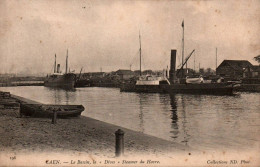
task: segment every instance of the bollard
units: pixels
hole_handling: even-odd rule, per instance
[[[52,124],[56,124],[57,115],[57,111],[55,110],[53,111]]]
[[[124,131],[123,131],[120,129],[118,129],[115,133],[116,140],[115,147],[115,153],[116,157],[119,157],[124,154]]]

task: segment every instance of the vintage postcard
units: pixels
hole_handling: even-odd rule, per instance
[[[260,41],[259,37],[260,27],[260,0],[80,0],[0,0],[0,166],[148,166],[230,166],[234,167],[247,166],[260,166]]]

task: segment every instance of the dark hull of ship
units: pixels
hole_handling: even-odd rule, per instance
[[[149,93],[166,93],[175,94],[179,93],[188,94],[200,94],[219,95],[232,95],[233,93],[233,89],[232,85],[230,85],[223,83],[219,83],[191,84],[181,84],[175,83],[177,84],[167,85],[144,85],[126,84],[122,84],[120,88],[121,93],[122,92],[130,92]]]
[[[166,88],[168,93],[173,94],[179,93],[192,94],[197,94],[222,95],[232,95],[233,93],[233,87],[231,84],[221,83],[203,83],[199,84],[173,84]]]
[[[46,78],[46,80],[44,82],[44,86],[49,87],[53,87],[70,88],[74,88],[75,84],[75,78],[76,78],[75,74],[66,74],[62,75],[55,75],[57,76],[52,75]]]
[[[90,87],[91,86],[91,82],[88,80],[86,80],[82,79],[84,80],[77,80],[75,83],[75,88],[86,87]]]
[[[122,84],[120,87],[120,91],[123,92],[130,92],[147,93],[167,93],[167,89],[166,89],[165,85],[137,85],[129,83],[125,84]]]

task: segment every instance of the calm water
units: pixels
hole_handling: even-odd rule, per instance
[[[53,89],[45,87],[16,87],[0,88],[0,90],[9,91],[13,94],[32,99],[43,103],[62,104],[84,104],[85,110],[82,115],[91,117],[103,121],[162,138],[168,140],[177,142],[184,145],[188,145],[194,148],[206,150],[214,149],[250,149],[254,147],[259,147],[260,139],[260,93],[238,93],[234,96],[190,95],[179,94],[174,96],[166,94],[149,94],[127,93],[121,92],[115,88],[78,88],[74,91],[68,91],[60,89]]]

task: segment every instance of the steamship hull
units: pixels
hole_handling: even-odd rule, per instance
[[[147,93],[160,93],[179,94],[196,94],[215,95],[232,95],[233,93],[233,86],[229,84],[223,83],[210,83],[190,84],[183,84],[175,83],[177,84],[165,85],[143,85],[143,86],[132,84],[125,84],[121,85],[120,90],[122,92],[128,92]]]
[[[218,95],[232,95],[233,93],[233,88],[232,84],[222,83],[201,83],[199,84],[173,84],[168,87],[169,88],[164,88],[166,89],[168,93],[173,94],[181,93],[186,94],[199,94]]]
[[[52,75],[47,77],[44,82],[44,86],[49,87],[53,87],[70,88],[74,88],[75,84],[76,75],[74,74],[68,73],[70,74],[56,75]]]
[[[167,93],[167,88],[166,90],[165,86],[159,85],[143,85],[127,84],[122,84],[120,87],[120,91],[123,92],[129,92],[146,93]]]

